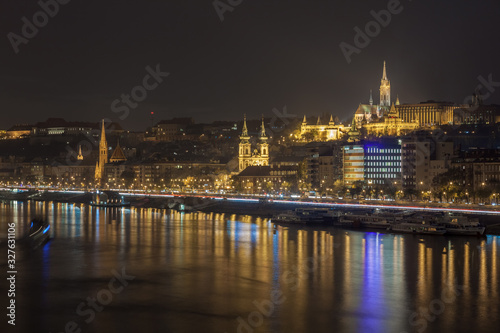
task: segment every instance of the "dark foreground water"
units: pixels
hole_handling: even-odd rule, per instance
[[[8,222],[15,222],[19,236],[26,231],[27,220],[36,215],[45,216],[52,224],[51,235],[53,239],[41,249],[32,251],[18,249],[16,295],[16,327],[7,327],[6,310],[2,310],[2,332],[86,332],[379,332],[497,332],[500,326],[499,265],[500,237],[481,238],[420,236],[297,227],[275,227],[265,219],[243,216],[212,214],[182,214],[152,209],[105,210],[81,205],[49,203],[0,204],[1,263],[2,277],[7,272],[5,238]],[[6,282],[2,278],[2,309],[6,308]]]

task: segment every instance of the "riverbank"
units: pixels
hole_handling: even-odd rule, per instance
[[[323,207],[331,207],[332,202],[310,202],[278,200],[274,201],[259,199],[227,198],[204,196],[156,195],[130,195],[124,194],[125,201],[130,202],[131,207],[138,208],[173,209],[187,212],[196,211],[242,215],[251,215],[269,218],[276,214],[284,211],[306,206]],[[0,201],[40,201],[83,204],[89,204],[92,199],[92,194],[88,192],[69,191],[65,192],[42,192],[32,191],[20,192],[0,191]],[[489,215],[478,213],[471,214],[472,217],[477,217],[486,228],[486,234],[500,235],[500,217],[496,215]],[[366,206],[359,204],[342,203],[334,207],[334,209],[347,212],[357,211],[362,213],[366,213],[374,209],[374,205]],[[388,205],[377,205],[384,209],[404,209],[392,203]],[[440,207],[425,207],[411,206],[415,209],[429,209],[438,210]]]

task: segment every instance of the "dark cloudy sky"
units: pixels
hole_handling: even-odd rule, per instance
[[[358,54],[353,55],[351,64],[347,63],[339,47],[340,42],[353,43],[355,25],[363,28],[372,18],[369,11],[387,9],[387,0],[244,0],[220,21],[211,0],[134,0],[73,0],[61,6],[59,12],[26,44],[19,45],[19,53],[15,54],[7,36],[9,31],[21,35],[23,15],[31,20],[40,7],[35,0],[2,0],[0,27],[3,36],[1,44],[0,96],[1,100],[0,128],[7,128],[16,123],[31,123],[51,117],[61,117],[71,120],[95,121],[101,118],[118,120],[118,114],[111,111],[111,102],[141,83],[148,65],[170,73],[163,83],[154,90],[121,123],[126,129],[139,130],[150,124],[149,113],[154,110],[157,119],[192,115],[198,122],[240,119],[245,112],[251,117],[272,116],[272,108],[282,109],[286,105],[289,113],[313,115],[332,113],[342,119],[349,118],[360,102],[367,102],[372,88],[377,102],[383,60],[387,61],[393,96],[399,94],[402,103],[412,103],[432,99],[461,103],[479,83],[478,77],[492,75],[493,81],[500,81],[499,55],[500,25],[498,21],[500,6],[498,0],[484,1],[456,0],[452,1],[424,0],[402,1],[403,10]],[[500,103],[499,86],[486,103]]]

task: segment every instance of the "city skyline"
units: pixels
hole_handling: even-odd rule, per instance
[[[0,265],[4,272],[4,332],[199,332],[208,333],[401,332],[439,333],[446,332],[497,332],[500,322],[499,278],[500,274],[500,142],[499,1],[365,0],[201,0],[179,1],[18,0],[5,3],[0,14],[1,52],[0,75],[0,228]]]
[[[353,114],[348,115],[341,121],[336,113],[308,114],[303,114],[303,124],[307,124],[307,120],[311,115],[320,125],[320,119],[329,116],[329,124],[350,124],[354,117],[360,126],[362,120],[372,121],[384,118],[394,111],[393,106],[404,111],[405,122],[411,123],[415,121],[429,125],[434,124],[457,124],[451,115],[441,122],[429,116],[423,120],[409,114],[407,109],[417,108],[421,105],[432,104],[445,105],[451,109],[468,108],[472,110],[480,105],[490,105],[496,109],[497,104],[483,103],[491,99],[492,93],[487,91],[494,92],[495,83],[489,78],[479,77],[481,84],[477,86],[474,92],[461,103],[428,99],[417,103],[400,103],[399,93],[391,98],[391,81],[387,73],[387,64],[384,60],[380,88],[378,89],[380,93],[379,98],[374,98],[373,90],[370,89],[368,103],[359,103],[358,108]],[[96,125],[91,121],[82,121],[78,119],[69,121],[65,118],[49,117],[45,119],[47,120],[29,123],[15,124],[7,129],[13,130],[17,127],[30,126],[35,129],[39,124],[43,127],[52,126],[71,126],[91,126]],[[135,128],[136,131],[147,130],[152,130],[163,122],[188,121],[194,124],[196,119],[189,117],[172,117],[168,119],[158,119],[154,112],[150,112],[149,117],[150,124],[141,129]],[[288,113],[286,105],[282,111],[273,108],[270,117],[272,125],[276,125],[276,120],[282,121],[287,125],[289,119],[300,119],[302,115]],[[127,118],[133,101],[129,99],[115,102],[116,107],[112,105],[112,109],[124,115],[123,119]],[[119,121],[115,122],[108,118],[100,119],[99,123],[104,122],[106,129],[120,127]],[[220,123],[222,119],[212,119],[211,121],[199,123],[200,124]],[[223,119],[222,121],[238,123],[242,119]],[[380,124],[381,128],[387,128],[387,124]],[[263,112],[260,118],[264,121],[265,116]],[[315,127],[313,124],[309,130]],[[243,117],[246,118],[246,112]],[[396,117],[399,118],[399,112]],[[324,118],[321,123],[325,122]]]
[[[6,38],[2,44],[5,58],[1,83],[5,111],[0,120],[6,128],[32,118],[34,122],[56,117],[72,120],[95,121],[106,117],[132,130],[144,128],[151,124],[150,113],[154,112],[157,120],[189,115],[201,122],[240,119],[245,112],[252,119],[286,106],[289,114],[304,115],[334,114],[342,120],[348,119],[360,103],[368,103],[370,90],[377,91],[383,61],[387,61],[394,90],[391,97],[399,96],[402,103],[419,103],[427,100],[446,101],[461,104],[470,97],[478,85],[490,81],[490,86],[483,89],[483,94],[491,94],[485,104],[499,104],[495,58],[496,46],[491,42],[500,30],[488,17],[495,14],[493,2],[474,4],[465,1],[455,2],[453,8],[427,1],[401,2],[387,25],[366,46],[351,54],[349,63],[340,45],[346,43],[355,46],[356,26],[362,30],[375,19],[373,15],[387,9],[390,1],[360,1],[354,7],[351,2],[309,4],[304,1],[292,1],[284,5],[245,1],[220,15],[212,3],[168,4],[152,3],[138,8],[130,4],[114,9],[111,4],[102,4],[70,2],[59,6],[58,13],[27,42],[18,44],[16,53],[11,39]],[[113,112],[112,103],[143,83],[143,78],[158,70],[165,75],[156,82],[150,80],[146,97],[122,119],[124,112]],[[9,16],[4,18],[2,28],[7,37],[10,32],[22,37],[23,17],[30,19],[41,9],[36,2],[19,2],[11,5]],[[442,22],[449,22],[446,29],[441,29]],[[86,18],[92,18],[93,25],[89,26]]]

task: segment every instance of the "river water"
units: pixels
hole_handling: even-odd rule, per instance
[[[500,324],[499,267],[500,236],[489,236],[484,238],[466,237],[421,236],[308,227],[275,226],[266,219],[246,216],[198,213],[186,214],[155,209],[104,209],[80,205],[45,202],[23,203],[0,203],[0,234],[5,245],[8,222],[15,222],[18,237],[23,235],[31,218],[37,215],[50,220],[52,240],[39,250],[32,251],[19,245],[17,250],[16,311],[16,327],[7,327],[6,332],[167,332],[408,332],[497,332]],[[6,298],[7,283],[2,279],[2,299]],[[6,260],[1,258],[0,270],[7,272]],[[3,314],[1,328],[7,321]],[[4,245],[1,256],[7,257]]]

